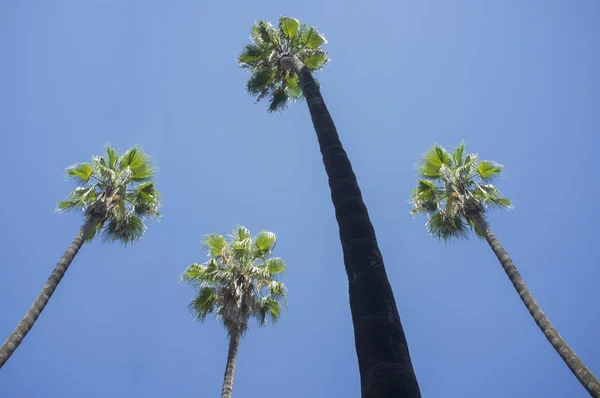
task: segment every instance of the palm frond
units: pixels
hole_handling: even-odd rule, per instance
[[[280,17],[279,22],[279,27],[284,36],[290,39],[294,39],[297,35],[299,31],[300,23],[297,19],[290,17]]]
[[[191,301],[190,305],[190,309],[194,314],[196,320],[203,321],[205,320],[208,314],[213,313],[217,304],[218,298],[217,293],[217,289],[213,287],[202,287],[199,291],[195,298]]]
[[[450,214],[444,211],[438,211],[429,217],[426,225],[431,235],[436,238],[444,241],[448,241],[453,238],[468,238],[468,229],[462,217],[458,213]]]
[[[67,168],[66,171],[67,176],[73,179],[77,184],[85,186],[89,182],[91,178],[94,173],[94,169],[92,167],[89,163],[79,163],[74,165]]]
[[[263,255],[269,253],[274,249],[277,240],[277,236],[273,232],[265,231],[261,231],[254,240],[254,244],[262,256]]]
[[[284,284],[282,282],[276,281],[271,281],[268,285],[269,295],[275,298],[275,299],[279,299],[279,298],[283,299],[285,304],[287,305],[286,289]]]
[[[127,200],[130,202],[132,211],[139,216],[159,216],[158,208],[160,207],[160,193],[156,188],[154,182],[145,182],[138,185],[133,192],[127,193]]]
[[[428,214],[436,211],[441,207],[443,199],[445,198],[445,192],[439,188],[434,182],[422,179],[417,182],[417,187],[413,189],[411,197],[411,203],[415,206],[411,213],[413,214],[422,213]]]
[[[131,181],[138,182],[142,182],[150,180],[154,174],[153,166],[148,156],[138,147],[133,147],[125,152],[119,160],[119,168],[122,172],[127,169],[131,170]]]
[[[465,144],[463,141],[459,146],[455,148],[453,152],[453,156],[454,164],[459,167],[463,165],[464,157],[463,159],[463,155],[465,146]]]
[[[268,269],[269,273],[273,275],[281,273],[286,269],[286,266],[284,260],[278,257],[274,257],[269,259],[264,262],[264,266]]]
[[[273,84],[274,70],[265,68],[255,71],[248,80],[246,85],[246,89],[248,93],[254,96],[258,96],[257,102],[262,99],[261,95],[264,91],[269,89],[272,84]]]
[[[109,145],[107,143],[106,148],[108,163],[108,167],[114,170],[116,168],[118,161],[119,157],[117,151]]]
[[[444,166],[451,168],[453,164],[452,157],[448,154],[444,148],[437,144],[434,144],[423,156],[422,161],[418,169],[419,174],[425,178],[440,179],[440,169]]]
[[[474,194],[473,194],[476,199],[486,206],[494,208],[503,208],[508,209],[512,208],[512,204],[510,199],[502,197],[501,193],[497,188],[490,184],[484,185],[477,184]]]
[[[144,234],[146,230],[146,226],[142,220],[137,216],[131,213],[125,215],[125,217],[117,218],[112,217],[108,219],[105,227],[102,232],[104,236],[104,242],[119,241],[125,246],[139,240]]]
[[[270,99],[268,108],[268,112],[272,113],[284,110],[287,106],[290,100],[289,96],[287,92],[284,88],[280,87],[272,92]]]
[[[327,43],[325,37],[315,28],[311,26],[305,33],[302,38],[302,44],[306,46],[307,48],[312,49],[318,48],[322,45]]]
[[[294,75],[289,75],[286,79],[286,93],[290,99],[296,101],[301,100],[304,98],[302,90],[300,86],[299,78]]]
[[[280,38],[277,30],[273,26],[270,22],[259,20],[253,26],[251,32],[251,38],[255,44],[259,45],[263,45],[271,47],[275,47],[279,46]]]
[[[303,62],[311,72],[319,70],[323,68],[325,64],[329,62],[329,58],[327,54],[316,54],[308,56],[302,60]]]
[[[267,296],[260,299],[256,301],[255,309],[254,315],[260,325],[265,325],[268,321],[270,317],[271,323],[276,323],[281,313],[281,306],[279,302],[275,299],[271,297]]]
[[[69,211],[83,211],[97,199],[96,189],[96,185],[92,185],[91,187],[77,187],[71,192],[66,200],[58,202],[57,209],[58,212]]]
[[[223,250],[226,248],[227,244],[226,238],[221,235],[216,233],[214,233],[207,236],[203,243],[204,246],[209,249],[209,254],[217,258],[221,257],[223,254]]]
[[[496,177],[502,174],[503,170],[503,166],[494,162],[490,161],[480,161],[477,170],[478,174],[482,181],[486,182],[490,182]]]
[[[256,66],[256,63],[261,60],[268,58],[271,52],[268,46],[262,46],[254,44],[246,45],[237,57],[239,65],[242,67]]]

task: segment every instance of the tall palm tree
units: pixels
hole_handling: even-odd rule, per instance
[[[106,145],[106,156],[95,156],[90,163],[81,163],[68,167],[66,171],[68,177],[72,178],[78,186],[70,194],[67,199],[58,203],[58,211],[83,211],[85,221],[75,238],[59,261],[33,304],[0,349],[0,369],[18,347],[44,309],[68,268],[85,241],[89,241],[99,234],[104,235],[104,241],[119,241],[126,245],[142,237],[146,230],[145,221],[146,217],[159,216],[159,194],[153,181],[154,170],[147,155],[140,149],[136,147],[129,149],[121,156],[111,147]]]
[[[232,233],[229,242],[221,234],[211,234],[205,239],[204,245],[208,250],[209,259],[204,265],[192,264],[184,271],[183,280],[190,283],[198,289],[197,295],[189,305],[197,320],[204,321],[209,313],[221,321],[227,332],[230,340],[221,398],[230,398],[232,394],[233,380],[239,344],[242,336],[247,330],[250,317],[254,317],[261,326],[269,321],[276,322],[281,312],[281,302],[286,302],[285,287],[283,283],[275,280],[276,276],[285,270],[285,262],[280,258],[271,256],[276,242],[276,235],[271,232],[263,231],[253,238],[245,227],[239,226]]]
[[[487,241],[532,317],[553,347],[592,397],[600,398],[600,382],[583,363],[560,335],[533,297],[508,254],[493,233],[485,217],[487,208],[511,208],[511,201],[503,196],[491,182],[503,172],[503,166],[492,161],[479,160],[477,154],[464,154],[465,144],[461,143],[451,154],[437,144],[431,147],[424,155],[417,172],[422,176],[412,193],[411,202],[414,206],[413,214],[421,213],[429,216],[426,225],[432,236],[446,241],[452,238],[467,237],[469,230],[474,230],[477,235]]]
[[[305,98],[317,136],[330,188],[341,240],[345,266],[349,282],[349,295],[361,381],[362,396],[366,398],[383,397],[420,397],[420,392],[411,361],[407,344],[391,286],[388,280],[375,232],[349,159],[341,143],[335,126],[312,73],[321,69],[329,60],[327,52],[320,47],[327,42],[322,34],[314,28],[289,17],[281,17],[277,28],[267,22],[259,21],[252,27],[251,36],[252,44],[245,46],[238,57],[239,65],[252,73],[246,86],[248,92],[259,101],[268,96],[270,113],[281,110],[291,101]]]

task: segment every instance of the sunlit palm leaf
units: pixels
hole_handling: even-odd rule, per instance
[[[83,211],[97,199],[96,189],[96,185],[89,187],[78,187],[71,192],[67,200],[58,202],[57,211]]]
[[[149,158],[140,148],[135,147],[128,150],[119,160],[119,167],[121,171],[128,169],[132,172],[131,180],[137,182],[143,182],[148,180],[153,177],[154,170]]]
[[[119,157],[117,151],[109,145],[107,143],[106,148],[108,163],[108,167],[112,169],[116,168]]]
[[[269,271],[272,275],[278,274],[282,272],[286,269],[286,266],[284,260],[280,258],[276,257],[275,258],[271,258],[265,261],[265,265]]]
[[[454,164],[458,167],[459,167],[463,165],[463,155],[465,146],[464,142],[460,142],[462,143],[457,147],[455,149],[453,152],[453,156]]]
[[[223,251],[227,245],[226,239],[222,235],[214,233],[210,235],[205,239],[203,243],[205,247],[209,249],[209,254],[217,258],[223,256]]]
[[[298,33],[300,24],[298,20],[294,18],[288,17],[281,17],[279,23],[280,29],[285,36],[289,39],[293,39]]]
[[[440,170],[444,165],[448,167],[452,167],[452,157],[446,152],[444,148],[436,144],[427,152],[423,155],[423,159],[421,164],[419,168],[419,174],[427,178],[440,179]]]
[[[503,170],[503,166],[491,161],[480,161],[477,170],[482,181],[490,181],[494,178],[501,174]]]
[[[66,172],[68,176],[75,180],[76,183],[79,184],[84,185],[88,183],[94,172],[92,166],[88,163],[81,163],[74,165],[67,168]]]
[[[260,251],[261,255],[269,252],[272,251],[276,242],[277,238],[275,234],[271,232],[267,231],[261,231],[257,236],[254,242],[256,247]]]

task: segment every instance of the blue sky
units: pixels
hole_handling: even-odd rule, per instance
[[[359,397],[359,382],[347,293],[347,284],[328,187],[315,136],[305,103],[294,104],[283,115],[271,115],[244,93],[245,72],[236,68],[235,54],[248,40],[249,28],[255,19],[275,20],[279,15],[290,15],[317,26],[326,36],[332,62],[319,75],[324,96],[352,161],[376,229],[424,397],[583,397],[587,396],[533,322],[486,243],[477,239],[445,245],[428,237],[422,219],[411,219],[407,200],[415,180],[414,163],[433,141],[452,148],[464,139],[472,151],[506,165],[506,176],[497,186],[515,202],[515,211],[489,213],[489,221],[548,316],[589,368],[600,376],[600,279],[597,218],[592,205],[600,193],[597,162],[600,91],[599,25],[600,5],[595,1],[368,1],[241,2],[161,1],[5,1],[0,2],[0,127],[5,175],[0,202],[0,339],[4,340],[23,316],[83,221],[78,214],[57,215],[52,209],[74,186],[63,178],[64,167],[101,153],[106,142],[122,150],[139,143],[161,166],[156,182],[164,197],[163,219],[150,223],[145,240],[127,248],[94,242],[83,247],[34,329],[0,373],[0,394],[4,397],[212,397],[219,395],[228,347],[224,330],[215,320],[195,324],[186,306],[194,291],[179,284],[178,277],[189,263],[206,260],[199,244],[205,233],[226,233],[238,222],[256,232],[264,228],[278,233],[277,254],[286,260],[290,304],[276,327],[260,328],[253,325],[241,345],[234,383],[234,397]]]

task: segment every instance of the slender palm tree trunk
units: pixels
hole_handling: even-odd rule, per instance
[[[231,398],[233,385],[234,374],[241,335],[242,334],[238,331],[231,332],[230,341],[228,352],[227,362],[222,390],[222,398]]]
[[[387,277],[382,256],[378,246],[375,232],[349,159],[340,141],[336,128],[318,87],[307,67],[294,56],[284,56],[280,61],[282,66],[298,75],[318,139],[329,183],[338,226],[349,284],[350,307],[352,315],[361,382],[362,398],[414,398],[421,396],[411,361],[407,343],[390,284]]]
[[[532,295],[508,254],[495,236],[486,220],[481,216],[477,216],[472,218],[478,230],[483,233],[488,243],[497,257],[524,304],[545,336],[569,368],[592,397],[596,398],[600,398],[600,382],[590,370],[585,365],[570,347],[558,332],[543,311]]]
[[[3,366],[18,347],[31,329],[50,299],[71,263],[85,241],[85,237],[91,232],[97,222],[94,218],[88,217],[78,234],[61,258],[36,299],[33,304],[19,323],[15,329],[0,348],[0,368]]]

